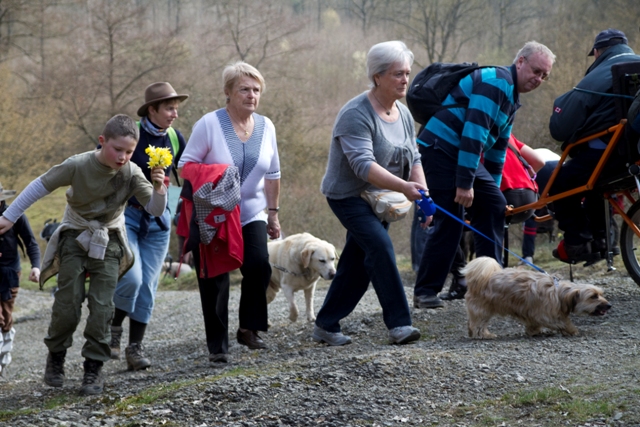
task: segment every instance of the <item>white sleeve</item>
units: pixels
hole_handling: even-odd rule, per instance
[[[13,223],[15,223],[20,216],[34,203],[41,198],[51,193],[44,187],[44,186],[39,176],[30,183],[8,207],[5,211],[2,216]]]
[[[187,162],[203,163],[209,152],[209,137],[206,116],[196,122],[193,127],[192,132],[183,153],[182,154],[178,166],[181,169]]]

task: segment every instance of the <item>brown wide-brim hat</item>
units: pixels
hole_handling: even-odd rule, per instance
[[[15,191],[17,190],[4,190],[1,184],[0,185],[0,201],[2,201],[15,196],[17,192]]]
[[[176,99],[181,102],[187,99],[190,95],[182,94],[177,94],[173,87],[167,82],[156,82],[158,83],[153,83],[148,86],[145,91],[145,102],[137,111],[138,116],[143,117],[148,115],[148,107],[152,104],[161,101],[166,101]]]

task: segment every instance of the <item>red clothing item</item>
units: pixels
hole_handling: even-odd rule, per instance
[[[221,208],[214,208],[204,221],[217,229],[216,233],[212,241],[207,246],[199,242],[198,247],[200,254],[200,264],[197,269],[200,278],[211,278],[236,269],[242,266],[244,250],[239,204],[231,211],[227,211]],[[177,234],[189,239],[199,234],[190,229],[195,207],[191,196],[206,183],[210,182],[215,186],[222,177],[229,165],[208,165],[189,162],[183,168],[182,177],[190,182],[192,189],[192,194],[181,194],[182,204],[177,230]],[[185,246],[192,242],[185,241]]]
[[[502,191],[513,189],[530,189],[537,192],[537,186],[522,163],[511,149],[507,148],[500,189]],[[509,145],[513,147],[520,153],[522,148],[525,144],[516,139],[512,134],[509,140]]]

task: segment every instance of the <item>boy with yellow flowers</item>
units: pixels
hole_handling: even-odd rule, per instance
[[[87,297],[89,312],[84,333],[86,340],[82,350],[85,361],[81,393],[87,395],[103,393],[104,380],[101,370],[104,362],[110,359],[110,324],[114,311],[113,295],[119,277],[130,268],[134,260],[128,247],[123,212],[128,199],[134,195],[153,216],[163,215],[167,201],[167,190],[164,184],[164,170],[160,167],[153,169],[151,175],[153,184],[147,180],[138,166],[129,161],[140,137],[136,122],[126,115],[116,115],[108,121],[99,140],[101,149],[72,156],[31,182],[0,218],[0,235],[10,229],[18,217],[36,201],[60,187],[70,186],[66,193],[67,205],[61,224],[50,240],[44,256],[40,284],[57,273],[58,280],[48,333],[44,340],[49,350],[44,379],[48,386],[61,387],[64,381],[64,365],[67,348],[72,345],[72,337],[81,318],[81,307],[85,297],[85,278],[89,273],[90,281]]]

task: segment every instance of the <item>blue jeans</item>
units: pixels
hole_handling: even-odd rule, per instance
[[[316,320],[316,326],[330,332],[340,332],[339,322],[353,311],[367,290],[371,281],[383,311],[383,320],[388,329],[411,325],[411,316],[404,289],[396,264],[395,253],[387,230],[389,225],[380,221],[373,212],[370,205],[358,196],[339,200],[327,199],[330,207],[347,231],[346,243],[339,260],[336,273]]]
[[[128,206],[125,211],[125,219],[129,246],[135,257],[135,263],[131,268],[121,279],[117,285],[114,297],[115,307],[128,313],[129,318],[141,323],[148,324],[152,314],[159,278],[169,246],[170,230],[163,231],[157,223],[154,217],[151,217],[148,235],[143,238],[138,237],[143,212],[133,207]],[[166,224],[170,224],[170,211],[166,209],[162,217]]]
[[[436,147],[419,147],[431,197],[438,206],[433,218],[434,228],[425,246],[416,280],[414,292],[416,296],[436,296],[442,289],[455,258],[463,231],[463,224],[443,213],[443,209],[463,220],[465,212],[464,207],[454,201],[456,194],[456,175],[457,161]],[[494,180],[481,163],[479,164],[473,185],[474,197],[472,206],[467,209],[471,217],[471,225],[493,241],[474,233],[476,255],[493,257],[502,265],[502,243],[504,239],[504,225],[506,200]]]

